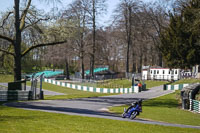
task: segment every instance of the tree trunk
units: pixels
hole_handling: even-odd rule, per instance
[[[84,58],[82,56],[81,61],[81,65],[82,75],[82,79],[86,78],[83,76],[85,76],[84,65]]]
[[[141,73],[141,71],[143,64],[143,53],[141,52],[140,58],[140,62],[138,70],[139,73]]]
[[[133,51],[132,58],[133,58],[132,63],[133,63],[132,66],[132,73],[135,73],[136,71],[136,60],[134,52]]]
[[[21,36],[20,23],[19,8],[20,0],[15,0],[15,8],[14,6],[15,12],[15,28],[16,32],[14,44],[14,51],[15,55],[14,60],[14,80],[16,81],[21,80]]]
[[[132,10],[130,6],[128,8],[127,14],[128,12],[128,17],[125,17],[126,21],[126,25],[125,23],[126,27],[127,37],[127,48],[126,63],[126,73],[129,73],[129,59],[130,47],[132,42],[131,38],[132,28],[132,15],[131,17]]]
[[[69,68],[69,64],[67,58],[66,61],[64,62],[66,62],[65,66],[66,74],[66,79],[70,80],[68,79],[70,79]]]
[[[93,79],[94,77],[94,70],[95,58],[95,54],[96,40],[96,16],[95,12],[96,14],[95,0],[93,0],[93,19],[92,17],[93,25],[93,42],[92,53],[91,68],[90,75]]]
[[[159,63],[159,66],[163,67],[162,55],[163,54],[159,52],[159,58],[158,61],[159,59],[158,65]]]

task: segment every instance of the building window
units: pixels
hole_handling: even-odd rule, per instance
[[[154,74],[156,74],[156,70],[154,70]]]
[[[170,71],[169,69],[169,73],[170,75]]]
[[[165,70],[163,70],[163,74],[165,74]]]
[[[177,70],[175,70],[175,74],[177,74]]]
[[[157,70],[157,74],[159,74],[159,70]]]
[[[151,73],[152,75],[152,71],[151,69]]]

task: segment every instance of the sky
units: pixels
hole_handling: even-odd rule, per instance
[[[105,25],[111,24],[109,23],[112,21],[109,21],[111,18],[113,10],[115,9],[120,1],[121,0],[107,0],[106,5],[107,3],[107,13],[102,16],[101,15],[101,20],[99,17],[99,20],[98,20],[100,24]],[[53,4],[48,4],[44,2],[41,2],[41,0],[32,0],[33,5],[36,5],[38,9],[42,9],[46,11],[47,13],[51,8],[52,6],[53,8]],[[0,0],[0,12],[5,11],[8,9],[9,9],[13,8],[14,0]],[[60,9],[66,8],[68,4],[69,4],[73,1],[75,0],[60,0],[63,2],[61,3],[56,5],[56,7],[58,7]],[[154,1],[152,0],[142,0],[145,1]],[[44,1],[46,0],[42,0]]]

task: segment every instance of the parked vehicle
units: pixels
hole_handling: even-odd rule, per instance
[[[142,100],[140,99],[137,101],[132,103],[130,107],[128,109],[124,108],[124,111],[122,115],[122,118],[128,118],[132,119],[136,118],[136,116],[140,114],[141,111],[142,113]]]

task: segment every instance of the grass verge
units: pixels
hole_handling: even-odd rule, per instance
[[[0,104],[0,132],[5,133],[87,133],[118,133],[131,132],[136,131],[142,133],[163,133],[161,132],[168,133],[189,133],[187,132],[195,133],[199,133],[198,129],[181,128],[175,127],[168,127],[156,125],[151,125],[132,122],[119,121],[115,120],[106,119],[98,118],[94,118],[79,116],[74,116],[62,114],[50,113],[38,111],[31,111],[13,108],[2,106]]]
[[[169,83],[168,81],[154,81],[148,80],[146,81],[145,82],[147,90],[148,89],[153,87],[158,86]]]
[[[55,85],[47,83],[43,83],[43,89],[53,91],[63,93],[67,95],[50,96],[45,96],[45,100],[49,100],[62,99],[70,99],[79,98],[94,97],[104,96],[111,95],[117,95],[115,94],[111,94],[99,93],[95,93],[84,91],[77,90],[65,87]],[[30,86],[30,83],[29,84]]]
[[[183,84],[187,84],[198,83],[199,82],[200,84],[200,79],[182,79],[180,80],[179,80],[175,82],[174,82],[170,85]]]
[[[183,110],[179,108],[178,109],[179,103],[176,97],[178,97],[180,92],[181,91],[177,91],[174,93],[170,94],[157,98],[156,98],[149,100],[143,102],[143,111],[140,116],[137,117],[142,118],[149,119],[153,120],[166,122],[171,123],[181,124],[190,125],[200,126],[200,114],[196,114],[188,111]],[[127,107],[129,106],[122,106],[118,107],[114,107],[110,108],[111,111],[117,113],[121,114],[124,107],[128,108]]]
[[[13,75],[8,75],[0,74],[0,83],[1,83],[5,82],[3,83],[8,82],[13,82],[14,80],[14,79]]]
[[[105,80],[104,82],[94,83],[75,83],[77,84],[85,86],[89,86],[101,88],[130,88],[132,85],[132,81],[127,79],[113,79],[111,80]],[[162,85],[168,83],[167,81],[145,81],[145,82],[147,89],[153,87]]]

